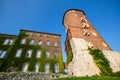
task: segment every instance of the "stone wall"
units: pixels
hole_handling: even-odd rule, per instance
[[[29,72],[25,73],[19,72],[21,73],[17,72],[12,72],[14,73],[0,73],[0,80],[50,80],[59,78],[64,77],[68,77],[68,75],[62,74],[49,74],[41,73]]]

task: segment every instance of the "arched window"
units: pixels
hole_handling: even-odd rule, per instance
[[[25,63],[23,66],[23,72],[27,72],[28,68],[28,63]]]
[[[49,73],[50,69],[50,64],[46,63],[45,66],[44,71],[45,73]]]
[[[35,72],[39,72],[39,68],[40,66],[37,62],[35,65]]]
[[[30,45],[34,45],[34,40],[31,40],[30,43]]]
[[[56,64],[55,63],[54,68],[55,73],[59,73],[59,66],[60,65]]]

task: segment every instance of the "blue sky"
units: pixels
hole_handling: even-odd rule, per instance
[[[79,9],[83,10],[86,14],[86,16],[88,19],[100,34],[112,49],[120,52],[120,24],[120,0],[0,0],[0,33],[9,34],[13,34],[18,35],[20,29],[32,30],[36,31],[52,33],[60,34],[62,35],[61,38],[62,49],[64,60],[64,61],[66,60],[65,55],[64,47],[64,43],[66,35],[66,34],[63,24],[62,26],[62,21],[63,15],[67,9]]]

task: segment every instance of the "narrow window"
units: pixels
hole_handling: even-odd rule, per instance
[[[23,66],[23,72],[27,72],[28,68],[28,64],[26,62]]]
[[[39,68],[40,66],[37,62],[35,65],[35,72],[39,72]]]
[[[8,45],[10,40],[8,39],[6,39],[3,44],[6,45]]]
[[[50,41],[47,41],[46,44],[46,46],[50,46]]]
[[[22,49],[18,49],[20,50],[17,50],[16,55],[16,57],[20,57],[22,52]]]
[[[28,50],[26,54],[26,58],[30,58],[32,54],[32,50]]]
[[[59,73],[59,66],[60,65],[56,64],[55,63],[54,68],[55,73]]]
[[[54,54],[54,58],[58,58],[58,52],[55,51]]]
[[[90,28],[89,27],[89,25],[88,24],[84,24],[83,28],[86,29]]]
[[[84,33],[84,36],[90,36],[89,33],[85,32],[87,33]]]
[[[30,45],[34,45],[34,40],[31,40],[30,43]]]
[[[50,55],[49,51],[46,51],[46,58],[49,58],[50,56]]]
[[[38,50],[36,56],[36,58],[40,58],[41,56],[41,52],[42,51]]]
[[[41,46],[42,45],[42,41],[40,40],[38,44],[39,45]]]
[[[8,51],[5,51],[1,50],[0,53],[0,58],[4,58],[7,52]]]
[[[57,42],[54,42],[54,47],[57,47]]]
[[[21,44],[25,44],[26,43],[26,39],[22,39],[21,42]]]
[[[44,71],[45,73],[49,73],[50,69],[50,65],[46,63],[45,66]]]

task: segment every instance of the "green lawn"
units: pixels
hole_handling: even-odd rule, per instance
[[[67,78],[54,79],[57,80],[120,80],[120,77],[66,77]]]

